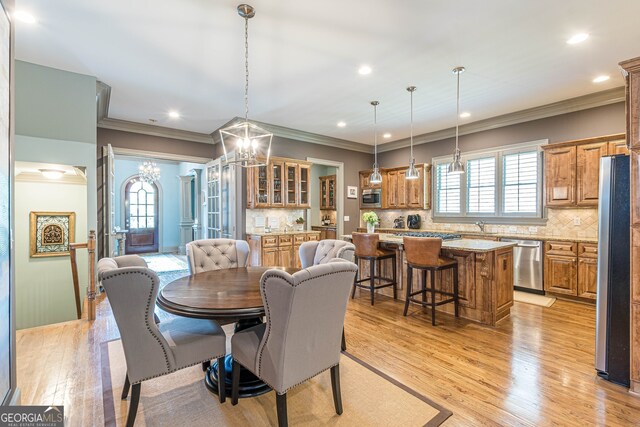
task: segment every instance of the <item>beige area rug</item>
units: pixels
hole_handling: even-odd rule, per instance
[[[344,411],[341,417],[335,414],[329,372],[324,373],[290,391],[287,395],[288,417],[291,426],[413,426],[438,426],[448,418],[452,413],[352,356],[343,352],[340,367],[342,396]],[[271,392],[255,398],[240,399],[238,406],[232,406],[228,397],[225,404],[220,404],[217,396],[212,394],[204,387],[202,367],[198,365],[166,376],[142,382],[140,402],[135,425],[139,427],[146,426],[277,426],[275,393]],[[129,400],[121,401],[120,394],[124,383],[126,364],[120,339],[102,344],[102,382],[105,426],[123,426],[126,422]]]
[[[514,301],[515,301],[546,307],[551,307],[555,303],[556,299],[555,297],[550,297],[542,295],[519,291],[514,291]]]
[[[187,256],[167,253],[159,253],[155,254],[146,254],[141,256],[147,263],[149,268],[157,273],[160,273],[176,271],[187,270],[188,268],[186,257]]]

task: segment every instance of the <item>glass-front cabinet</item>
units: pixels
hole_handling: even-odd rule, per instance
[[[256,207],[265,207],[269,206],[270,202],[269,197],[269,170],[267,165],[265,165],[249,169],[253,172],[255,179],[255,203]]]
[[[207,236],[210,238],[217,238],[221,237],[220,200],[220,162],[212,162],[214,163],[207,167],[207,204],[208,208],[207,217]]]
[[[310,164],[299,164],[299,173],[300,177],[299,181],[299,207],[310,207],[309,193],[310,185]]]
[[[271,203],[272,207],[280,207],[284,206],[284,197],[283,193],[284,189],[284,162],[278,161],[272,161],[271,164],[271,190],[272,198]]]
[[[336,198],[335,194],[336,188],[336,175],[331,175],[329,176],[323,176],[319,177],[320,183],[320,210],[336,210]]]
[[[290,163],[286,162],[285,164],[286,182],[285,180],[286,188],[286,200],[285,202],[287,207],[296,207],[298,204],[298,192],[297,185],[299,172],[298,171],[298,165],[294,163]]]

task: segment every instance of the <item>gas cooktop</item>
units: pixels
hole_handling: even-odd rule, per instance
[[[405,232],[401,233],[397,233],[394,235],[399,236],[422,237],[440,238],[443,240],[453,240],[462,238],[460,234],[449,233],[429,232]]]

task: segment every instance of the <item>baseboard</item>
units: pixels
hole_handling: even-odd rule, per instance
[[[633,395],[639,398],[640,398],[640,381],[632,380],[631,380],[629,392]]]
[[[4,404],[8,406],[17,406],[21,405],[21,392],[19,388],[16,388],[10,392],[10,394]],[[1,401],[0,404],[2,403]]]
[[[166,247],[162,247],[160,252],[165,253],[178,253],[178,246],[164,246]]]

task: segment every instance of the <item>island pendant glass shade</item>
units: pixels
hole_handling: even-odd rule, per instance
[[[407,170],[405,175],[405,179],[409,180],[418,179],[419,177],[419,172],[417,168],[415,166],[415,160],[413,157],[410,161],[410,163],[409,167]]]
[[[374,158],[373,171],[369,177],[369,182],[372,184],[378,184],[382,183],[382,177],[379,170],[379,166],[377,160],[377,106],[379,105],[379,101],[371,101],[370,103],[374,108]]]
[[[414,180],[419,178],[419,173],[415,166],[415,159],[413,155],[413,92],[415,92],[417,88],[415,86],[411,86],[406,89],[410,94],[410,157],[410,164],[405,174],[405,180]]]
[[[449,164],[448,169],[448,173],[453,173],[460,174],[464,173],[464,166],[461,160],[461,154],[459,149],[456,149],[455,153],[453,157],[453,161]]]
[[[455,140],[455,149],[452,163],[449,164],[448,169],[448,173],[461,174],[465,172],[464,165],[461,160],[461,153],[459,149],[459,129],[460,107],[460,74],[465,71],[465,67],[460,66],[453,68],[452,73],[457,76],[456,99],[456,117]]]
[[[375,164],[374,167],[373,171],[370,176],[369,178],[369,182],[373,184],[378,184],[382,182],[382,177],[379,171],[379,168],[377,164]]]
[[[247,4],[242,4],[237,7],[237,12],[245,21],[244,31],[245,41],[245,81],[244,92],[245,112],[243,121],[219,130],[219,133],[224,152],[225,162],[235,164],[244,167],[255,167],[267,165],[270,157],[273,134],[258,126],[250,122],[248,118],[249,114],[249,74],[248,55],[249,51],[248,34],[248,19],[255,17],[255,9],[251,6]],[[234,151],[234,155],[230,157],[230,151]]]

